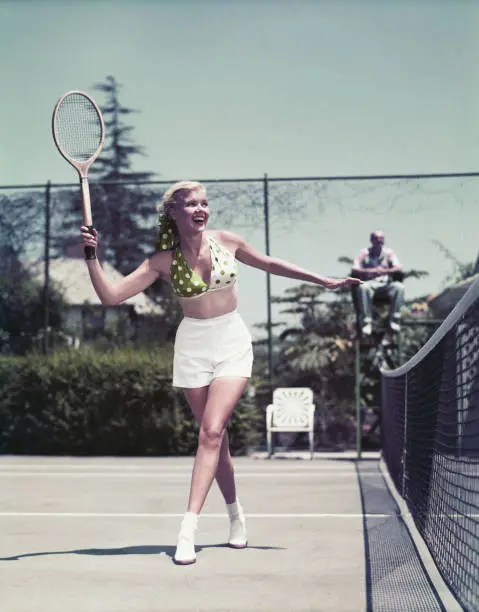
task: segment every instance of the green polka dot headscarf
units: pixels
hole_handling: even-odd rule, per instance
[[[156,236],[155,247],[157,251],[170,250],[179,245],[179,232],[176,223],[166,212],[162,211],[159,216],[157,238]]]

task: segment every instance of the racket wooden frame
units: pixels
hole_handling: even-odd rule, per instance
[[[104,143],[105,135],[105,130],[104,121],[100,109],[93,98],[85,92],[77,90],[71,90],[61,96],[55,105],[52,118],[52,128],[53,138],[56,146],[61,155],[77,170],[80,179],[82,196],[82,209],[84,226],[85,224],[91,233],[93,229],[89,186],[88,181],[88,171],[91,165],[101,152]],[[85,161],[80,162],[70,157],[62,148],[57,138],[55,129],[57,113],[61,104],[65,98],[73,94],[85,96],[95,109],[99,119],[101,127],[101,136],[99,145],[95,153]],[[87,250],[93,247],[84,247],[87,254]]]

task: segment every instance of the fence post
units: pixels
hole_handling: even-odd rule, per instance
[[[50,280],[50,214],[51,192],[51,181],[47,181],[45,189],[45,218],[44,241],[44,276],[43,299],[43,311],[44,317],[43,326],[44,330],[43,337],[43,353],[48,355],[49,347],[49,314]]]
[[[271,296],[271,277],[269,271],[266,276],[267,306],[267,319],[268,341],[268,373],[270,393],[272,393],[273,387],[273,359],[272,336]],[[269,217],[269,201],[268,180],[268,176],[265,172],[263,181],[264,189],[264,213],[265,235],[265,249],[266,255],[270,255]]]
[[[361,349],[359,336],[354,340],[355,350],[355,401],[356,423],[356,447],[357,459],[360,459],[362,454],[362,431],[361,398]]]

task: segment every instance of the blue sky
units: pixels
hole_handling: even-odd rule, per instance
[[[55,150],[50,133],[51,112],[58,97],[70,88],[90,91],[101,102],[101,97],[91,87],[110,73],[123,85],[121,101],[142,112],[131,116],[135,141],[144,147],[147,156],[138,159],[135,169],[154,171],[163,180],[276,176],[361,175],[475,171],[479,169],[479,36],[479,4],[471,1],[271,1],[161,1],[127,0],[53,1],[0,0],[0,72],[2,76],[0,170],[0,185],[76,181],[76,174]],[[479,180],[393,188],[354,188],[339,208],[332,192],[308,200],[309,216],[288,227],[272,213],[272,253],[324,274],[341,275],[347,271],[336,262],[339,255],[353,255],[368,242],[369,230],[381,226],[406,267],[426,268],[431,276],[421,284],[412,280],[406,289],[410,295],[437,291],[451,267],[432,241],[440,240],[463,261],[476,258]],[[249,325],[265,319],[264,274],[243,269],[241,308]],[[246,230],[247,238],[258,248],[264,249],[263,231],[258,227]],[[280,293],[294,282],[274,278],[272,291]]]

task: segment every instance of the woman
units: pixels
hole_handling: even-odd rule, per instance
[[[184,317],[177,331],[174,350],[173,385],[183,389],[194,416],[200,424],[198,446],[194,462],[188,506],[181,524],[174,560],[177,564],[190,564],[196,561],[194,540],[199,515],[215,476],[226,503],[230,520],[229,546],[243,549],[247,544],[245,516],[236,494],[234,474],[229,448],[227,425],[251,375],[253,357],[250,334],[237,311],[237,261],[273,274],[319,284],[329,289],[358,284],[359,280],[351,278],[340,280],[323,277],[304,270],[290,263],[261,254],[234,233],[221,230],[206,230],[209,216],[209,208],[204,186],[199,182],[183,181],[172,186],[164,195],[155,254],[114,286],[106,280],[96,256],[87,262],[92,283],[102,303],[106,305],[115,305],[144,290],[160,277],[170,283],[182,306]],[[86,227],[81,227],[84,244],[95,248],[98,243],[97,232],[89,233]]]

